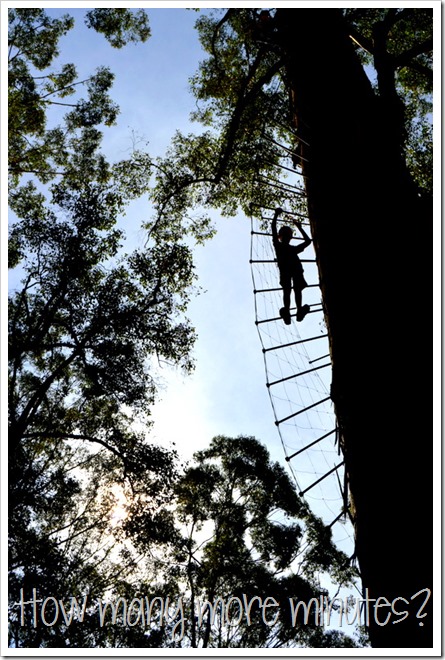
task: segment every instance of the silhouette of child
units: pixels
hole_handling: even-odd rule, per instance
[[[277,220],[279,216],[284,211],[280,208],[276,208],[272,223],[272,232],[273,242],[280,274],[280,285],[283,290],[283,308],[280,309],[280,315],[288,326],[291,322],[290,308],[291,292],[293,287],[297,311],[296,317],[297,321],[302,321],[305,316],[309,311],[309,305],[302,305],[302,291],[307,285],[303,273],[303,267],[298,255],[309,246],[312,241],[305,231],[301,226],[301,222],[294,220],[294,224],[296,225],[303,237],[303,242],[298,245],[289,245],[293,234],[292,228],[288,226],[282,226],[277,233]]]

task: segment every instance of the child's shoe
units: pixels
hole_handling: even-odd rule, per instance
[[[290,325],[291,323],[291,316],[289,310],[283,307],[283,308],[280,309],[280,315],[286,325]]]
[[[310,310],[310,308],[308,304],[304,305],[299,309],[297,313],[296,318],[298,322],[302,321],[306,315]]]

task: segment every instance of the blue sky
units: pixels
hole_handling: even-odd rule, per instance
[[[246,217],[222,218],[215,211],[214,220],[218,228],[217,237],[195,251],[199,280],[203,293],[191,303],[188,315],[196,326],[199,338],[196,348],[196,369],[193,377],[186,377],[163,366],[161,373],[169,383],[163,394],[163,401],[153,416],[159,419],[159,429],[153,429],[162,441],[166,432],[172,440],[179,430],[187,429],[187,439],[181,447],[187,454],[196,446],[203,446],[217,433],[260,435],[273,421],[271,417],[260,350],[254,323],[252,286],[249,262],[250,240],[250,223]],[[121,50],[112,49],[103,37],[84,27],[82,19],[84,10],[70,9],[70,13],[76,17],[76,28],[63,40],[60,61],[75,61],[80,78],[86,77],[98,65],[108,65],[117,76],[111,93],[121,110],[116,127],[104,130],[104,151],[110,159],[119,159],[129,155],[132,147],[133,132],[144,143],[152,156],[162,155],[176,130],[199,131],[200,127],[189,122],[189,115],[194,107],[194,99],[188,90],[188,82],[203,54],[193,27],[197,17],[196,12],[179,9],[149,9],[152,37],[144,44],[130,45]],[[139,246],[146,238],[141,222],[151,219],[152,210],[147,198],[131,204],[122,224],[126,232],[128,248]],[[60,10],[48,11],[52,14],[59,14]]]

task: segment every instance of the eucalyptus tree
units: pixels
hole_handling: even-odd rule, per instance
[[[371,642],[376,646],[431,646],[432,622],[429,614],[418,624],[415,596],[432,588],[431,441],[417,442],[425,436],[425,406],[419,402],[412,378],[412,364],[416,364],[418,383],[429,380],[422,351],[428,340],[424,316],[425,306],[414,292],[424,283],[422,255],[431,233],[432,177],[431,165],[432,9],[286,9],[268,10],[231,8],[198,18],[197,27],[207,55],[191,83],[198,104],[193,116],[204,127],[195,134],[176,134],[169,153],[159,163],[157,184],[151,196],[158,209],[149,229],[155,235],[189,230],[188,211],[193,207],[221,209],[226,216],[239,210],[261,217],[265,209],[279,206],[293,213],[309,213],[333,363],[332,396],[336,409],[353,503],[350,508],[357,531],[356,546],[364,585],[373,598],[406,599],[410,614],[398,625],[381,625],[370,619]],[[293,165],[304,178],[305,198],[276,183],[287,175],[280,166],[278,143],[284,144],[293,155]],[[412,338],[414,323],[416,342],[410,344],[410,356],[398,349],[401,334],[408,328]],[[408,414],[399,414],[394,392]],[[416,489],[406,487],[415,473]],[[417,258],[412,255],[417,243],[422,254]],[[416,520],[416,540],[412,536],[412,519]]]
[[[102,595],[117,579],[124,580],[134,568],[134,558],[122,544],[117,548],[118,532],[115,523],[120,496],[151,497],[152,506],[159,511],[169,502],[177,455],[149,442],[150,409],[159,387],[156,364],[162,359],[189,373],[193,367],[191,353],[196,334],[183,312],[194,289],[194,272],[190,249],[174,239],[164,242],[148,241],[145,247],[126,254],[124,232],[115,225],[132,200],[148,193],[152,162],[146,153],[134,153],[129,159],[111,164],[101,151],[102,127],[114,123],[119,109],[108,93],[114,76],[102,67],[86,81],[78,81],[74,65],[66,64],[55,74],[53,61],[59,51],[59,40],[74,25],[71,16],[53,19],[42,9],[14,9],[10,11],[9,54],[9,155],[11,220],[8,258],[15,277],[9,300],[9,542],[11,645],[32,647],[70,644],[91,645],[94,612],[88,625],[69,629],[34,622],[32,606],[21,615],[20,598],[64,598],[70,595]],[[87,12],[87,22],[119,48],[130,40],[146,40],[149,30],[145,11],[96,9]],[[66,105],[63,117],[53,115],[52,106]],[[168,528],[152,535],[153,543],[168,534]],[[86,87],[86,98],[75,92]]]
[[[172,603],[181,603],[181,617],[176,616],[162,632],[155,624],[152,630],[155,637],[163,632],[162,646],[201,648],[255,648],[359,646],[356,640],[335,629],[338,601],[334,604],[321,577],[328,575],[339,585],[351,587],[356,575],[345,554],[339,551],[332,542],[332,531],[313,515],[305,501],[301,499],[283,467],[271,460],[267,448],[255,438],[246,436],[234,438],[216,436],[206,449],[197,452],[176,483],[172,502],[177,537],[167,553],[157,559],[160,579],[153,593],[153,585],[148,585],[149,593],[168,594]],[[140,550],[144,552],[148,531],[153,524],[153,516],[148,502],[145,508],[138,503],[125,522],[127,531]],[[325,629],[327,610],[330,610],[331,624]],[[340,626],[345,623],[343,611]]]
[[[52,541],[56,547],[76,549],[71,539],[85,533],[92,539],[91,529],[108,530],[113,503],[105,504],[106,492],[116,483],[129,492],[155,490],[160,505],[169,499],[170,482],[174,471],[174,454],[150,445],[147,438],[150,410],[158,388],[156,360],[166,360],[189,372],[192,368],[191,350],[196,336],[183,311],[193,287],[194,274],[189,251],[175,242],[153,245],[121,256],[123,232],[115,228],[116,219],[128,200],[122,186],[121,163],[106,184],[84,178],[69,180],[69,176],[51,187],[51,199],[46,201],[30,182],[11,195],[11,205],[20,220],[11,228],[11,246],[14,260],[21,263],[22,285],[10,295],[9,310],[9,431],[11,564],[15,577],[40,571],[35,566],[36,554],[27,552],[30,545],[47,553]],[[145,430],[135,428],[136,418]],[[131,177],[131,164],[126,163],[127,173]],[[56,561],[52,563],[55,574],[59,572]]]
[[[8,141],[10,186],[15,187],[24,173],[32,174],[38,180],[46,183],[63,171],[71,148],[70,139],[81,130],[91,129],[100,125],[112,126],[120,110],[108,93],[113,83],[114,75],[107,67],[100,67],[86,79],[79,80],[75,63],[55,64],[60,54],[60,41],[75,25],[75,18],[67,13],[55,19],[42,8],[10,8],[8,15]],[[142,10],[133,11],[128,9],[95,9],[86,11],[85,24],[103,34],[113,47],[120,48],[130,42],[146,41],[150,35],[147,13]],[[56,109],[67,111],[60,126],[50,118],[50,113]],[[79,94],[85,88],[87,93],[85,98],[79,98]]]

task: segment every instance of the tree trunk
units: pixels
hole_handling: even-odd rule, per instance
[[[347,34],[340,9],[278,9],[276,15],[278,39],[286,55],[286,67],[299,132],[311,146],[304,149],[309,215],[316,253],[333,366],[332,395],[341,432],[346,468],[355,509],[356,551],[364,587],[370,598],[381,598],[376,609],[372,600],[369,609],[369,630],[372,647],[432,647],[431,601],[419,612],[428,592],[416,593],[432,587],[432,453],[429,406],[424,405],[429,374],[428,360],[429,333],[423,296],[424,266],[430,244],[431,210],[421,199],[408,173],[398,137],[372,89]]]

